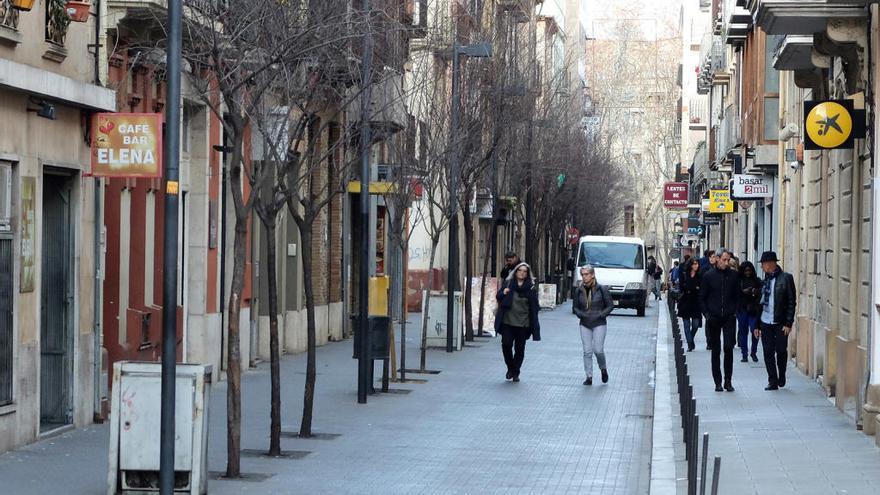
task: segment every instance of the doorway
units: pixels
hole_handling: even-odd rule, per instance
[[[74,295],[71,283],[71,270],[73,255],[72,234],[72,182],[70,177],[46,170],[43,179],[43,203],[41,297],[41,376],[40,411],[41,431],[45,432],[72,423],[72,402],[73,334],[71,326]]]

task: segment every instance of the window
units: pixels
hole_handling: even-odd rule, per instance
[[[188,104],[184,104],[182,107],[181,142],[181,149],[183,153],[191,153],[191,126],[194,110],[192,106]]]
[[[583,242],[580,247],[578,266],[582,266],[589,264],[596,268],[644,269],[644,253],[642,245],[613,242]]]
[[[12,168],[10,163],[6,162],[0,162],[0,232],[11,232],[12,208]]]

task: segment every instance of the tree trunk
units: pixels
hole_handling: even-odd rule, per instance
[[[271,383],[270,444],[268,455],[277,457],[281,455],[280,437],[281,433],[281,412],[280,357],[278,319],[278,295],[276,265],[276,223],[277,211],[263,222],[266,228],[267,256],[266,262],[268,289],[270,328],[270,379]]]
[[[433,277],[433,272],[437,247],[439,243],[439,236],[435,238],[432,238],[432,242],[428,273],[429,275],[429,293],[424,305],[424,311],[422,315],[422,319],[420,359],[420,371],[425,373],[426,369],[427,335],[427,315],[429,314],[430,302],[430,292],[434,290]]]
[[[299,227],[302,247],[302,254],[304,287],[306,299],[307,323],[307,365],[303,404],[303,411],[299,436],[303,438],[308,438],[312,436],[312,425],[315,387],[316,379],[316,337],[315,304],[313,285],[312,252],[312,241],[311,222],[302,221],[297,223]]]
[[[474,230],[469,208],[463,208],[463,218],[465,238],[465,273],[464,288],[465,320],[465,340],[469,342],[474,341],[473,314],[473,310],[471,297],[472,293],[471,280],[473,276],[473,262],[472,264],[473,250]]]
[[[247,218],[237,214],[234,237],[234,251],[233,274],[231,282],[228,312],[227,385],[227,461],[226,478],[238,478],[240,474],[241,401],[240,317],[246,257],[245,241],[247,236]],[[232,187],[241,187],[237,183]]]
[[[495,226],[496,221],[493,212],[492,224],[493,232],[490,236],[490,240],[486,247],[483,263],[481,279],[478,326],[477,334],[483,337],[483,325],[486,294],[485,295],[488,274],[489,270],[490,254],[494,244],[495,244],[495,237],[494,232],[496,231]]]
[[[400,349],[400,381],[405,383],[406,355],[406,334],[407,314],[408,306],[407,302],[408,298],[407,281],[408,262],[407,264],[408,239],[404,239],[401,246],[401,272],[402,276],[401,291],[401,313],[400,322],[401,326]]]

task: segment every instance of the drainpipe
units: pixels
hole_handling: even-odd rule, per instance
[[[97,420],[102,417],[102,384],[101,380],[102,362],[102,344],[102,263],[102,228],[103,224],[102,211],[103,188],[101,179],[96,177],[94,181],[94,282],[93,313],[94,324],[93,341],[93,418]],[[96,0],[97,12],[95,24],[94,84],[102,87],[102,76],[104,72],[106,58],[103,43],[106,39],[106,35],[102,36],[101,22],[102,16],[106,11],[106,1]]]
[[[876,82],[874,71],[874,53],[877,48],[875,43],[880,35],[873,33],[874,20],[880,13],[877,3],[871,5],[868,17],[867,70],[867,89],[866,106],[868,110],[868,137],[870,145],[872,182],[872,210],[871,214],[872,232],[872,253],[876,253],[880,246],[880,174],[874,162],[876,154],[875,130],[878,124],[876,109],[876,93],[873,86]],[[868,415],[868,420],[874,420],[880,409],[877,399],[877,390],[880,385],[880,347],[877,339],[880,328],[880,266],[871,256],[869,260],[871,273],[871,296],[869,304],[873,308],[868,311],[870,317],[866,334],[867,362],[864,379],[864,410]],[[876,438],[876,423],[861,426],[869,432],[873,432]]]

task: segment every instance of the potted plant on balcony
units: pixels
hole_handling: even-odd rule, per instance
[[[91,1],[67,1],[65,5],[65,11],[73,22],[87,22],[89,17],[90,11]]]
[[[22,11],[30,11],[35,3],[35,0],[11,0],[11,4],[14,9]]]

